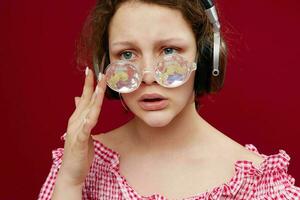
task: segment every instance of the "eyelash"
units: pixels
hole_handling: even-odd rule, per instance
[[[123,52],[119,53],[119,55],[118,55],[120,59],[124,59],[124,58],[121,57],[124,55],[124,54],[129,52],[133,54],[134,56],[134,52],[129,50],[124,50],[126,51],[121,51]],[[125,59],[125,60],[126,60],[127,59]]]
[[[122,59],[122,57],[124,54],[129,52],[133,54],[134,56],[134,52],[130,50],[126,50],[121,52],[118,54],[118,57]],[[176,54],[179,50],[179,48],[173,47],[164,47],[163,49],[162,47],[162,52],[167,49],[173,49],[175,52]]]
[[[172,47],[168,47],[161,49],[164,51],[167,49],[173,49],[175,53],[178,52],[178,48]]]

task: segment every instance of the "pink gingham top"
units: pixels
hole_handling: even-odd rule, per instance
[[[230,181],[214,188],[209,191],[190,197],[183,200],[217,200],[222,199],[231,200],[235,199],[244,200],[248,199],[255,200],[293,200],[300,199],[300,188],[294,185],[295,181],[287,172],[290,158],[285,151],[280,150],[278,154],[267,156],[259,153],[254,145],[245,145],[246,148],[264,157],[264,162],[257,168],[249,161],[237,161],[235,164],[235,174]],[[139,194],[129,185],[124,177],[119,173],[119,154],[111,149],[103,145],[101,142],[94,140],[95,150],[95,156],[89,173],[86,178],[82,192],[82,196],[84,200],[122,200],[126,199],[135,200],[166,200],[167,198],[159,194],[154,194],[150,196],[143,196]],[[38,200],[50,200],[53,190],[57,173],[62,162],[63,148],[59,148],[53,151],[53,164],[50,172],[46,180],[41,189]]]

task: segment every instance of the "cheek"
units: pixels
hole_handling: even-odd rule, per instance
[[[186,95],[190,94],[194,92],[194,86],[195,76],[195,72],[192,72],[192,73],[187,81],[188,82],[184,82],[186,83],[180,87],[181,93]]]
[[[195,78],[194,74],[196,73],[193,73],[189,79],[184,85],[180,94],[180,97],[182,94],[182,96],[185,100],[186,101],[191,102],[189,101],[194,101],[194,76]]]
[[[189,80],[183,85],[177,88],[175,88],[170,92],[170,96],[172,104],[173,107],[178,109],[180,110],[184,108],[186,106],[194,102],[194,88],[193,90],[194,82],[194,76],[191,76]]]
[[[180,107],[184,107],[187,104],[193,101],[193,99],[194,95],[193,97],[194,92],[192,87],[185,87],[187,88],[182,88],[182,90],[178,91],[177,90],[173,96],[173,100],[175,104],[177,104],[176,106]]]
[[[129,93],[125,94],[121,94],[122,98],[124,102],[129,108],[130,110],[134,111],[134,107],[138,106],[137,105],[138,98],[135,94],[134,96],[134,93]]]

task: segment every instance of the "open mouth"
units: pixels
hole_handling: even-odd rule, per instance
[[[165,99],[159,98],[154,98],[152,99],[144,99],[141,101],[148,102],[155,102],[160,101]]]
[[[168,104],[168,100],[164,97],[158,94],[144,94],[140,99],[139,104],[142,109],[150,111],[161,110],[167,107]]]

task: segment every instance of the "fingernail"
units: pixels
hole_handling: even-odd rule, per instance
[[[99,88],[100,87],[96,86],[95,92],[96,96],[99,92]]]
[[[98,82],[101,81],[102,77],[102,73],[100,72],[99,71],[98,78]]]
[[[85,70],[85,75],[88,76],[89,71],[89,67],[87,66]]]

